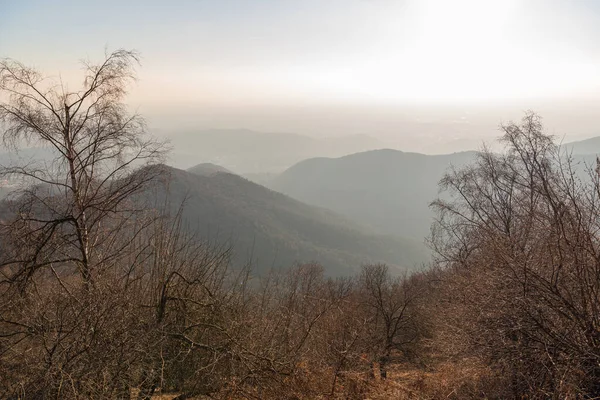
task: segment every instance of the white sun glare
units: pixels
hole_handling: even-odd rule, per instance
[[[358,93],[364,98],[386,101],[421,101],[432,102],[498,100],[538,97],[579,93],[591,84],[597,85],[600,80],[594,64],[578,58],[563,57],[559,54],[548,54],[523,39],[529,33],[523,29],[525,19],[539,17],[529,15],[521,0],[409,0],[396,11],[396,25],[377,47],[379,53],[370,54],[370,60],[357,67],[350,67],[325,76],[319,83],[342,97],[349,93]]]

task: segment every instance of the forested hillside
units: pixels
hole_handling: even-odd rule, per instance
[[[437,196],[438,189],[437,184],[447,170],[453,166],[458,168],[475,159],[476,152],[468,152],[434,156],[387,149],[354,154],[335,159],[325,158],[316,158],[303,161],[290,168],[272,181],[270,187],[305,202],[328,208],[382,232],[399,235],[421,241],[429,234],[429,228],[433,220],[433,213],[428,206],[429,202]]]
[[[260,272],[272,267],[285,268],[299,262],[320,262],[328,274],[341,275],[354,273],[364,263],[383,262],[388,263],[396,273],[418,269],[428,260],[428,252],[423,242],[370,233],[367,229],[327,210],[307,205],[232,174],[218,173],[206,176],[203,170],[200,175],[175,169],[169,169],[168,196],[173,211],[183,203],[182,215],[185,227],[203,239],[215,243],[227,243],[232,246],[234,264],[238,266],[251,261]]]

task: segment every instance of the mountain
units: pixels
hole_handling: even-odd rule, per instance
[[[428,259],[428,250],[419,242],[370,233],[364,228],[328,210],[308,205],[249,181],[239,176],[227,173],[199,174],[168,167],[170,177],[168,187],[169,201],[174,210],[185,200],[183,215],[186,227],[205,239],[214,243],[230,242],[234,247],[234,264],[240,265],[252,258],[260,271],[272,267],[288,267],[297,262],[319,261],[330,275],[348,274],[356,271],[365,262],[385,262],[401,271],[414,268]],[[167,193],[158,194],[159,201]]]
[[[198,175],[209,176],[219,173],[233,173],[222,166],[211,163],[201,163],[187,169],[188,172]]]
[[[34,166],[40,169],[44,169],[51,168],[55,155],[52,149],[40,147],[32,147],[19,149],[18,151],[4,146],[0,146],[0,170],[16,165],[21,166],[25,165]],[[5,175],[0,178],[0,200],[4,199],[12,192],[19,187],[20,182],[10,175]]]
[[[335,157],[356,152],[384,147],[380,141],[367,135],[358,135],[324,138],[318,138],[288,133],[267,133],[243,129],[231,130],[203,130],[172,133],[162,132],[170,141],[174,149],[169,164],[179,168],[187,168],[200,162],[218,164],[238,174],[247,174],[275,172],[279,173],[296,163],[307,158],[320,156]]]
[[[315,158],[306,160],[291,167],[272,181],[269,187],[306,203],[328,208],[354,220],[386,234],[392,234],[420,240],[428,234],[433,215],[428,206],[438,195],[438,183],[446,170],[452,165],[459,167],[468,163],[474,159],[476,152],[464,152],[445,155],[427,155],[386,149],[358,153],[338,158]]]
[[[569,152],[575,155],[600,154],[600,136],[597,136],[584,140],[567,143],[563,145],[565,151]]]
[[[55,152],[51,148],[35,147],[28,147],[22,148],[17,151],[0,145],[0,166],[8,166],[17,164],[19,165],[28,164],[32,162],[43,163],[50,163],[56,156]]]

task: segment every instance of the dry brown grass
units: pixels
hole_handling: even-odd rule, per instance
[[[424,369],[408,366],[397,366],[389,372],[388,379],[375,382],[365,399],[373,400],[396,399],[400,400],[417,399],[479,399],[489,397],[489,391],[495,389],[490,385],[491,379],[491,372],[488,368],[472,360],[464,360],[460,363],[450,362],[445,362],[428,369]]]
[[[382,380],[377,377],[373,378],[366,373],[354,373],[346,374],[339,382],[334,396],[327,395],[303,397],[300,393],[295,393],[294,398],[303,400],[314,399],[380,400],[394,399],[401,400],[472,399],[482,399],[493,397],[492,393],[497,389],[492,383],[491,372],[488,368],[473,360],[463,360],[459,363],[453,362],[442,362],[426,369],[408,365],[398,365],[390,369],[387,380]],[[178,394],[161,394],[153,396],[153,400],[172,400]]]
[[[172,400],[176,398],[181,393],[157,393],[152,396],[152,400]],[[139,391],[138,389],[133,389],[132,391],[131,389],[130,400],[134,400],[138,399]]]
[[[334,395],[327,393],[327,385],[320,381],[318,375],[313,375],[302,385],[290,382],[290,389],[284,394],[270,394],[265,398],[274,399],[317,400],[322,399],[369,400],[383,400],[392,399],[403,400],[474,399],[497,398],[500,389],[496,380],[495,384],[490,368],[473,359],[464,359],[459,362],[439,361],[426,368],[408,364],[399,364],[391,367],[388,371],[388,379],[382,380],[377,373],[379,368],[374,368],[375,378],[367,372],[356,372],[346,373],[340,376]],[[157,393],[151,399],[156,400],[173,400],[181,393]],[[249,396],[234,396],[230,393],[218,398],[226,398],[230,400],[240,400]],[[324,372],[320,377],[322,380],[330,371]],[[136,399],[136,393],[132,393],[132,399]],[[260,396],[257,392],[249,397]],[[201,396],[194,399],[206,399]],[[308,396],[306,392],[313,392]]]

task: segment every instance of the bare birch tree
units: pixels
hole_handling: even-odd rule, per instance
[[[0,103],[0,120],[4,144],[16,150],[24,145],[41,147],[52,154],[52,163],[4,166],[0,172],[11,179],[23,179],[27,186],[15,195],[16,217],[8,224],[14,252],[2,265],[11,267],[7,279],[26,281],[39,269],[57,264],[74,267],[88,285],[93,281],[94,267],[111,262],[119,255],[118,246],[109,253],[100,252],[101,248],[108,248],[115,237],[111,232],[113,228],[123,229],[123,219],[115,218],[118,214],[131,216],[136,210],[128,201],[159,174],[161,169],[148,167],[160,160],[165,146],[147,136],[143,119],[139,115],[130,113],[122,102],[128,91],[128,84],[135,79],[135,65],[140,61],[135,51],[118,50],[108,54],[99,65],[83,61],[84,79],[80,90],[70,91],[61,81],[47,77],[15,60],[5,59],[0,61],[0,95],[6,100]],[[133,169],[146,166],[133,173]]]

